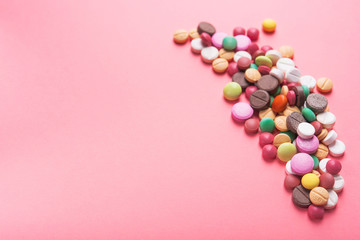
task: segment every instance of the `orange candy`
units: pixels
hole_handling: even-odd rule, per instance
[[[277,113],[282,112],[286,109],[287,105],[287,97],[283,95],[279,95],[275,97],[272,103],[272,110]]]

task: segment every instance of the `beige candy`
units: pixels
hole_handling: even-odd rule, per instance
[[[273,108],[268,108],[264,110],[262,110],[259,112],[259,116],[260,120],[266,117],[270,118],[274,120],[276,116],[276,113],[271,109]]]
[[[281,89],[281,90],[280,94],[286,96],[287,96],[287,94],[289,90],[287,86],[285,85],[283,85]]]
[[[276,129],[278,129],[280,131],[288,131],[287,124],[286,125],[286,120],[287,116],[279,116],[275,117],[275,121],[274,119]]]
[[[200,38],[200,36],[198,32],[197,33],[197,29],[193,29],[189,31],[190,40],[191,39]]]
[[[328,192],[325,188],[321,187],[314,187],[310,192],[309,196],[311,201],[314,205],[321,206],[325,205],[327,202],[329,197],[329,193]]]
[[[186,42],[187,42],[189,35],[187,31],[183,29],[180,29],[176,31],[173,36],[175,42],[181,44],[185,43]]]
[[[273,144],[275,147],[279,147],[282,143],[287,143],[285,142],[291,143],[291,139],[290,138],[287,134],[283,133],[280,133],[278,134],[274,137]]]
[[[330,92],[332,90],[333,84],[332,80],[329,78],[323,77],[318,79],[316,85],[319,92],[326,93]]]
[[[219,55],[220,57],[225,59],[230,62],[231,60],[232,62],[235,53],[232,51],[228,51],[224,49],[220,49],[219,51]]]
[[[299,108],[296,106],[292,106],[288,105],[284,111],[283,110],[283,114],[286,116],[289,116],[291,113],[296,112],[300,112]]]
[[[252,83],[254,83],[258,81],[261,77],[261,75],[259,71],[255,69],[251,68],[250,68],[245,71],[245,76],[246,80]]]
[[[321,160],[327,157],[329,152],[329,150],[327,146],[323,144],[319,144],[319,146],[315,154],[316,157],[320,160]]]
[[[318,140],[321,141],[327,136],[328,132],[328,130],[324,128],[325,129],[322,129],[320,134],[318,135],[317,136]]]
[[[291,58],[291,60],[294,56],[294,49],[290,46],[281,46],[279,49],[280,54],[281,52],[282,57],[287,58]]]
[[[226,59],[222,58],[218,58],[216,59],[212,62],[212,64],[213,70],[218,73],[223,73],[227,70],[228,66],[228,61]]]

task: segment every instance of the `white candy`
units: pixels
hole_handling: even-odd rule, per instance
[[[291,160],[286,163],[285,172],[289,175],[298,175],[294,173],[291,168]]]
[[[202,60],[207,63],[211,63],[218,57],[219,53],[218,49],[215,47],[212,46],[204,48],[201,51]]]
[[[338,197],[337,193],[333,190],[328,190],[329,196],[328,200],[325,206],[323,207],[326,209],[331,209],[335,208],[336,205],[338,201]]]
[[[322,159],[319,163],[319,170],[321,174],[325,173],[327,172],[326,168],[327,162],[331,160],[330,158],[326,158]]]
[[[327,135],[322,141],[323,144],[327,145],[327,146],[331,144],[335,141],[337,137],[337,133],[333,130],[329,131]]]
[[[297,130],[297,134],[303,139],[308,139],[312,138],[315,133],[315,129],[311,124],[306,122],[303,122],[299,124]]]
[[[330,154],[335,157],[340,157],[344,154],[345,150],[345,145],[342,141],[338,140],[335,140],[333,143],[328,146]]]
[[[281,58],[282,58],[282,54],[279,51],[275,50],[270,50],[266,52],[265,56],[271,59],[271,60],[274,66],[275,64],[276,66],[277,61]]]
[[[284,73],[280,70],[276,68],[273,68],[272,70],[271,68],[270,75],[278,79],[280,83],[282,83],[284,79]]]
[[[345,182],[343,177],[339,174],[335,175],[333,175],[335,180],[334,187],[333,185],[333,190],[337,193],[341,192],[344,186]]]
[[[288,82],[292,82],[296,83],[300,81],[301,76],[301,72],[299,71],[300,70],[294,67],[292,67],[290,68],[286,71],[285,78],[286,78]]]
[[[334,125],[336,121],[336,116],[330,112],[322,112],[324,113],[319,113],[317,116],[317,121],[319,121],[323,126],[324,127],[328,129],[331,129]]]
[[[196,53],[197,54],[201,53],[202,49],[206,47],[203,43],[201,39],[202,38],[196,38],[192,40],[191,43],[191,48],[192,52]]]
[[[315,87],[316,85],[316,79],[313,77],[309,75],[305,75],[300,78],[300,82],[302,86],[307,86],[311,92]]]
[[[248,52],[244,51],[239,51],[235,53],[233,58],[236,63],[241,57],[246,57],[250,59],[251,61],[252,59],[252,58],[250,54]]]
[[[289,58],[280,58],[277,62],[276,67],[277,65],[277,68],[285,73],[287,72],[287,70],[293,67],[295,67],[295,63]]]

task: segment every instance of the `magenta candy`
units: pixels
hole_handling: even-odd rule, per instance
[[[323,217],[324,216],[324,212],[325,212],[323,207],[312,205],[311,204],[308,208],[308,217],[309,215],[310,219],[315,220],[321,220]]]
[[[270,50],[274,50],[273,49],[272,47],[268,45],[265,45],[261,47],[261,50],[265,52],[265,53]]]
[[[246,88],[245,93],[246,97],[249,99],[251,94],[257,90],[258,88],[255,86],[250,86]]]
[[[265,145],[262,149],[262,155],[264,159],[269,160],[275,159],[277,155],[277,148],[272,144],[269,144]]]
[[[237,44],[236,51],[247,50],[251,42],[250,38],[244,35],[239,35],[235,36],[235,39],[237,40]]]
[[[259,50],[259,46],[255,43],[251,42],[253,43],[250,43],[247,50],[250,54],[251,56],[255,51]]]
[[[239,122],[243,122],[248,119],[252,116],[254,111],[250,105],[250,104],[243,102],[239,102],[235,104],[234,104],[232,108],[232,116],[235,121]]]
[[[296,138],[296,146],[299,152],[310,154],[314,154],[317,150],[319,145],[319,141],[317,137],[315,136],[311,137],[313,138],[307,139],[303,139],[299,137]]]
[[[259,30],[256,28],[249,28],[247,31],[247,35],[251,40],[252,41],[257,41],[259,37]]]
[[[246,31],[245,28],[239,27],[235,27],[233,31],[233,36],[241,35],[245,35]]]
[[[215,47],[220,48],[222,48],[223,40],[226,36],[229,36],[226,33],[222,32],[217,32],[212,35],[212,43]]]
[[[291,91],[288,91],[287,95],[287,99],[290,106],[291,106],[295,105],[296,101],[296,95],[294,91],[293,90],[289,90]]]
[[[228,72],[229,75],[232,76],[237,72],[239,72],[239,70],[237,66],[237,63],[236,62],[233,62],[229,63],[227,72]]]
[[[291,89],[296,86],[298,86],[298,84],[293,82],[288,83],[287,81],[287,85],[289,89]]]
[[[299,175],[303,175],[307,173],[312,172],[314,165],[314,161],[312,157],[308,154],[304,153],[298,153],[294,155],[291,160],[291,170],[295,173]]]
[[[209,46],[213,45],[212,44],[212,39],[210,35],[208,33],[204,32],[200,35],[202,41],[204,45]]]
[[[259,143],[261,147],[263,147],[268,144],[272,144],[274,139],[274,135],[272,133],[266,132],[262,132],[259,137]]]
[[[329,160],[326,165],[326,168],[327,172],[333,175],[334,175],[338,174],[341,170],[342,169],[342,165],[341,165],[340,161],[336,160]]]
[[[268,75],[270,73],[271,69],[269,67],[264,65],[260,65],[258,68],[258,70],[261,74],[262,75]]]

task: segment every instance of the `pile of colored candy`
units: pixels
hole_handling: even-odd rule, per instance
[[[283,46],[276,50],[269,46],[259,47],[255,42],[259,36],[259,30],[255,28],[246,29],[239,27],[235,28],[232,36],[222,32],[216,32],[215,27],[208,22],[201,22],[196,29],[189,31],[179,30],[174,33],[174,41],[181,44],[186,43],[190,35],[191,43],[191,48],[194,53],[200,54],[203,61],[212,65],[213,70],[218,73],[228,72],[232,79],[223,89],[224,97],[230,101],[238,100],[243,90],[249,102],[236,102],[232,108],[232,117],[236,122],[244,123],[245,131],[249,134],[257,134],[259,127],[261,132],[259,142],[262,148],[262,157],[267,160],[278,159],[286,163],[285,187],[292,191],[292,198],[294,205],[308,209],[308,214],[311,219],[322,219],[325,209],[331,209],[335,207],[338,201],[338,194],[344,188],[344,179],[339,173],[342,167],[340,161],[328,158],[328,153],[333,157],[341,157],[345,151],[345,146],[343,142],[337,139],[337,133],[333,129],[336,119],[335,115],[329,111],[327,98],[321,94],[331,92],[333,85],[329,78],[321,78],[317,80],[308,75],[303,76],[293,60],[294,54],[293,48],[289,46]],[[263,21],[263,30],[267,32],[275,32],[276,24],[271,18]],[[254,116],[254,111],[258,113],[258,117]],[[315,93],[315,88],[320,93]]]

